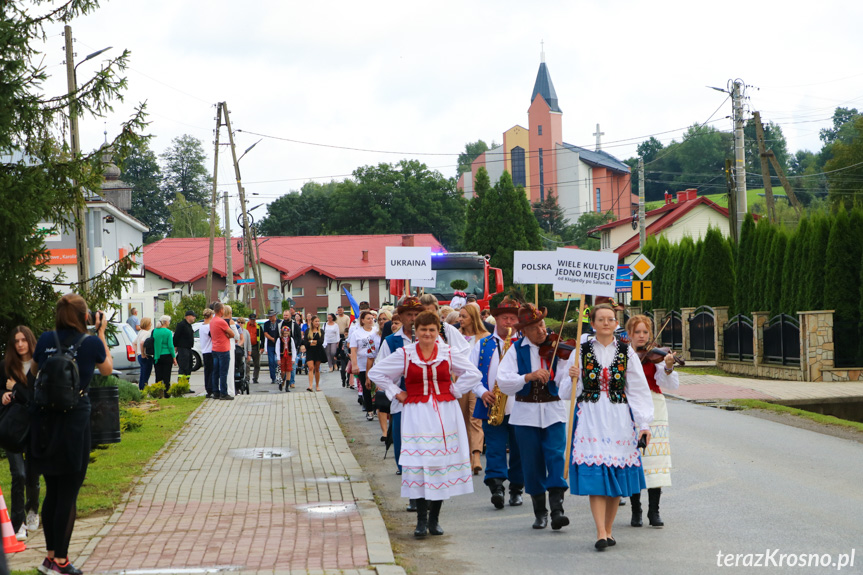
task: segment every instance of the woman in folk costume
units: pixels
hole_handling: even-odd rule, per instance
[[[646,485],[637,443],[641,436],[650,441],[650,424],[653,419],[653,405],[648,385],[638,356],[630,345],[614,338],[616,319],[614,309],[608,304],[600,304],[591,309],[591,323],[596,333],[596,339],[582,343],[578,362],[570,367],[568,377],[561,383],[561,395],[568,396],[575,381],[577,398],[577,412],[570,456],[570,491],[576,495],[588,495],[597,533],[596,549],[601,551],[616,544],[612,530],[620,499],[639,493]]]
[[[642,459],[648,494],[648,515],[649,525],[661,528],[664,524],[659,514],[659,504],[662,488],[671,486],[671,457],[668,428],[668,413],[665,399],[661,388],[675,391],[679,386],[678,374],[674,370],[674,356],[668,353],[662,362],[656,364],[646,361],[642,365],[651,393],[654,409],[654,417],[650,427],[652,439]],[[653,324],[649,317],[642,315],[635,315],[626,323],[626,329],[633,346],[638,350],[646,346],[652,338]],[[643,526],[642,516],[641,493],[631,495],[632,513],[631,524],[634,528]]]
[[[493,395],[481,385],[482,376],[465,354],[453,352],[448,344],[438,341],[440,322],[437,313],[425,311],[418,315],[414,323],[417,341],[400,348],[376,364],[368,374],[391,401],[395,399],[402,403],[400,464],[403,469],[401,496],[416,500],[417,518],[415,536],[442,535],[439,518],[442,501],[452,496],[473,492],[469,445],[465,425],[456,398],[472,390],[487,403],[493,401]],[[405,380],[405,391],[399,386],[402,376]],[[459,378],[454,384],[452,376]]]
[[[279,384],[279,392],[284,388],[286,392],[290,392],[290,378],[293,368],[293,359],[297,354],[296,346],[291,333],[291,327],[287,325],[283,325],[280,331],[280,337],[276,344],[276,357],[278,358],[280,375]]]

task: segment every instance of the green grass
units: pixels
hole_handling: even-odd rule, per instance
[[[780,413],[785,413],[811,420],[818,423],[841,426],[854,429],[859,431],[863,431],[863,423],[841,419],[834,416],[820,414],[786,406],[752,399],[734,399],[732,403],[743,407],[755,409],[762,409]]]
[[[764,194],[764,188],[758,189],[747,189],[747,200],[749,212],[752,208],[755,203],[765,204],[766,199],[758,194]],[[728,198],[726,194],[711,194],[698,197],[706,197],[718,205],[727,208]],[[659,208],[665,204],[664,200],[657,200],[659,201],[647,202],[645,205],[645,210],[648,211]],[[784,187],[778,186],[773,188],[774,196],[785,196]],[[776,201],[786,201],[780,198]]]
[[[192,411],[204,401],[203,396],[193,398],[167,399],[156,400],[158,408],[147,412],[142,426],[137,430],[123,433],[121,443],[98,447],[91,454],[91,460],[85,481],[79,495],[77,506],[78,518],[113,510],[121,500],[124,493],[129,490],[134,479],[141,474],[144,466],[152,457],[185,423]],[[7,486],[12,484],[8,464],[0,464],[0,484]],[[40,499],[44,499],[44,482],[41,483]],[[33,570],[19,573],[37,573]]]

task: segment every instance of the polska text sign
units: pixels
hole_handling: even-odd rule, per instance
[[[618,256],[613,253],[599,252],[566,248],[558,248],[555,261],[553,290],[556,291],[615,297],[615,290]]]
[[[419,280],[432,278],[431,255],[431,247],[399,247],[387,246],[386,251],[386,279]]]
[[[554,270],[556,259],[556,252],[552,251],[514,251],[513,283],[522,284],[553,284],[555,279]]]

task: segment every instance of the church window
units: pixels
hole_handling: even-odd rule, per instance
[[[538,125],[538,135],[542,136],[542,125]]]
[[[514,186],[519,187],[517,186],[526,187],[525,155],[524,150],[521,146],[517,146],[511,149],[512,178]]]
[[[601,189],[597,187],[595,191],[595,202],[596,212],[599,213],[601,212]]]
[[[539,189],[540,201],[544,201],[544,192],[545,188],[544,183],[544,169],[543,154],[543,150],[541,147],[538,151],[539,165]]]

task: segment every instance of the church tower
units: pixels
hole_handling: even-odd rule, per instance
[[[550,188],[556,195],[560,195],[557,185],[557,158],[556,147],[562,143],[562,114],[546,62],[544,49],[541,53],[541,61],[534,86],[529,111],[529,147],[530,185],[529,196],[531,202],[542,201]]]

